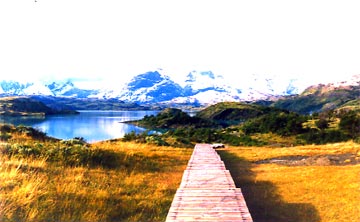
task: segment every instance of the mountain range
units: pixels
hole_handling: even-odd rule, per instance
[[[9,96],[49,96],[59,98],[88,99],[109,100],[142,105],[149,104],[160,104],[165,106],[180,105],[186,104],[203,106],[220,102],[243,101],[267,101],[266,104],[272,104],[281,108],[285,108],[303,112],[310,112],[329,108],[356,99],[360,98],[360,75],[354,75],[352,79],[347,79],[341,82],[315,85],[306,85],[299,79],[262,75],[253,75],[248,79],[235,78],[232,80],[226,80],[222,75],[216,74],[211,71],[191,71],[180,80],[174,80],[162,70],[151,71],[137,75],[127,82],[121,83],[116,87],[109,87],[105,85],[94,89],[85,89],[78,86],[75,82],[71,80],[47,82],[30,82],[22,83],[15,81],[0,81],[0,97]],[[322,99],[323,103],[313,98],[314,96],[321,97],[331,97],[331,99]],[[296,107],[306,105],[307,103],[309,107],[302,108]]]
[[[37,95],[63,97],[78,98],[117,99],[125,102],[154,103],[164,102],[171,103],[189,103],[210,104],[223,101],[255,100],[279,96],[297,94],[303,86],[297,85],[297,79],[289,79],[286,83],[279,84],[279,80],[262,76],[253,76],[253,78],[244,82],[240,82],[237,86],[232,80],[232,85],[228,84],[222,75],[217,75],[210,71],[192,71],[188,73],[182,81],[174,81],[170,76],[163,73],[162,70],[156,70],[137,75],[129,81],[125,83],[119,83],[118,87],[114,88],[104,86],[96,89],[84,89],[78,86],[71,80],[48,82],[31,82],[21,83],[17,81],[0,81],[0,95]]]

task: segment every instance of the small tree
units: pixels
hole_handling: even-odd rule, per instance
[[[315,122],[316,126],[321,130],[323,130],[329,127],[329,122],[328,120],[324,118],[320,118],[319,120]]]
[[[347,132],[353,139],[360,136],[360,117],[357,113],[353,111],[350,111],[348,112],[342,116],[339,125],[340,129],[341,129]]]

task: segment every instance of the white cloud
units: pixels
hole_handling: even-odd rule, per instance
[[[307,79],[332,78],[360,73],[360,41],[360,34],[357,23],[360,19],[359,6],[356,1],[288,1],[280,0],[270,1],[200,0],[194,1],[186,0],[180,1],[158,0],[147,1],[143,0],[124,1],[108,0],[99,1],[91,0],[36,0],[19,0],[15,1],[1,1],[0,6],[0,28],[2,33],[0,37],[0,79],[13,78],[67,78],[71,77],[86,78],[127,79],[132,75],[159,68],[163,68],[176,75],[185,74],[194,69],[212,70],[229,78],[244,78],[253,74],[292,75]]]

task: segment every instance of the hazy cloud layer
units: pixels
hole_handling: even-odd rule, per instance
[[[94,0],[21,0],[11,1],[0,1],[0,75],[0,79],[74,78],[95,80],[102,79],[122,81],[130,79],[134,75],[162,67],[167,73],[174,76],[185,75],[192,70],[210,70],[229,79],[244,79],[253,74],[262,74],[292,76],[305,79],[332,79],[360,73],[360,34],[357,24],[360,20],[359,5],[356,1],[262,1],[244,1],[184,0],[180,1],[158,0],[138,0],[128,1],[106,0],[102,1]]]

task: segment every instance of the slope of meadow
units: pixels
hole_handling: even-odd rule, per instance
[[[64,142],[53,140],[35,140],[23,134],[13,134],[10,140],[0,143],[0,221],[163,221],[166,216],[176,190],[180,183],[182,175],[192,151],[191,149],[151,146],[152,145],[118,142],[103,142],[90,145],[72,141]],[[35,151],[40,147],[47,152]]]
[[[230,147],[219,152],[231,173],[238,187],[241,187],[254,221],[279,222],[316,222],[320,221],[329,222],[337,222],[360,221],[360,166],[359,162],[360,156],[360,145],[352,142],[324,145],[314,145],[278,148],[262,147]]]

